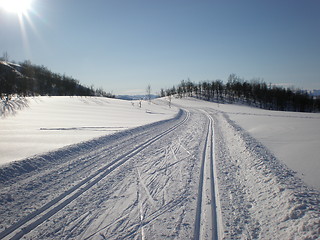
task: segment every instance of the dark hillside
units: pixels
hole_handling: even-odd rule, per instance
[[[32,64],[29,60],[19,64],[15,64],[8,62],[0,61],[0,93],[2,96],[16,94],[22,96],[40,95],[61,96],[65,95],[72,96],[76,95],[81,96],[102,96],[113,97],[113,95],[105,92],[102,89],[94,90],[92,86],[91,88],[81,85],[78,80],[68,76],[52,72],[45,67]]]

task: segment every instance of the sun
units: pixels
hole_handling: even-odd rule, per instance
[[[0,8],[2,8],[7,11],[13,13],[20,15],[22,15],[26,14],[31,7],[32,0],[0,0]]]

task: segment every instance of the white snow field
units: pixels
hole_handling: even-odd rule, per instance
[[[72,144],[131,128],[166,119],[173,117],[178,109],[170,109],[154,104],[150,105],[144,101],[139,108],[139,101],[127,101],[98,97],[34,97],[36,98],[16,99],[13,100],[11,108],[2,106],[0,113],[3,112],[0,127],[0,165],[25,158],[33,155],[50,151]]]
[[[284,113],[265,111],[241,106],[216,104],[193,99],[172,99],[175,107],[169,108],[166,99],[154,100],[151,105],[143,101],[141,110],[136,104],[132,106],[131,102],[101,98],[39,97],[17,104],[14,109],[27,105],[29,106],[0,120],[1,143],[0,194],[0,239],[237,239],[318,239],[320,235],[320,194],[318,189],[300,178],[308,175],[303,168],[292,169],[285,154],[281,155],[281,151],[299,151],[289,148],[299,146],[301,153],[307,149],[308,154],[303,155],[303,160],[312,166],[309,156],[319,156],[319,136],[316,126],[319,122],[319,114]],[[296,133],[291,128],[301,128],[305,123],[309,127]],[[287,150],[282,150],[278,145],[284,144]],[[16,155],[10,152],[25,149]],[[309,142],[313,147],[303,143],[299,140]],[[315,126],[314,132],[306,130]],[[28,152],[28,148],[38,148]],[[5,133],[7,141],[2,139]],[[284,117],[287,124],[282,123]],[[10,138],[10,132],[15,134]]]
[[[221,104],[209,102],[201,102],[195,99],[190,98],[187,100],[173,100],[177,103],[184,105],[192,106],[196,108],[209,108],[222,113],[230,120],[232,121],[269,149],[275,155],[279,161],[285,163],[288,167],[297,172],[297,175],[305,181],[310,186],[320,190],[320,113],[314,113],[288,112],[264,110],[257,108],[240,105],[230,104]]]

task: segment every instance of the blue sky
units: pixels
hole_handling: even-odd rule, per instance
[[[260,78],[268,83],[281,84],[285,86],[294,86],[305,89],[320,89],[320,0],[268,0],[263,1],[253,0],[225,0],[221,1],[207,0],[91,0],[33,0],[30,10],[20,20],[16,14],[0,9],[0,54],[7,52],[10,58],[18,62],[28,59],[35,64],[43,65],[55,72],[72,76],[84,84],[90,86],[101,87],[116,94],[132,94],[145,93],[146,86],[150,83],[153,93],[159,92],[161,88],[168,88],[184,79],[189,79],[195,82],[220,79],[225,81],[231,72],[245,79]]]

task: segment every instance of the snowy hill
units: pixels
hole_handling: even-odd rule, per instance
[[[34,98],[27,98],[23,102],[20,98],[11,101],[12,108],[3,112],[0,127],[0,152],[1,154],[0,165],[49,151],[72,144],[77,143],[97,137],[161,120],[171,118],[177,111],[177,109],[170,109],[166,106],[164,106],[143,102],[140,109],[137,103],[114,99],[98,97],[36,97]],[[8,104],[3,101],[2,104]]]

